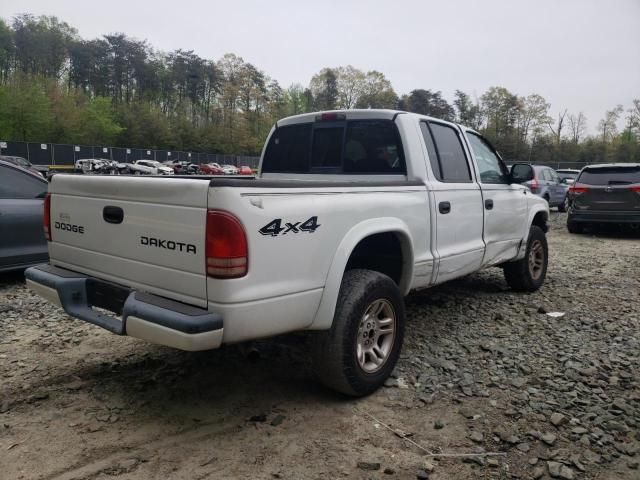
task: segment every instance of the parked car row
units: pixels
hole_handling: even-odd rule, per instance
[[[169,161],[161,162],[154,160],[138,160],[133,163],[119,163],[111,160],[101,159],[83,159],[77,161],[75,165],[76,171],[84,173],[115,174],[152,175],[196,175],[200,174],[211,175],[252,175],[253,172],[250,167],[246,166],[237,167],[232,165],[221,165],[217,163],[211,163],[199,165],[183,161]]]

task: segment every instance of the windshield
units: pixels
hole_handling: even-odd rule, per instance
[[[623,167],[619,167],[610,167],[587,169],[583,170],[578,179],[579,183],[590,185],[623,185],[640,183],[640,167],[635,166]]]

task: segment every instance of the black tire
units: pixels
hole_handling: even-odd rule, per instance
[[[386,275],[375,271],[359,269],[345,271],[341,285],[331,330],[320,333],[313,345],[313,359],[315,371],[320,381],[329,388],[350,396],[365,396],[377,390],[390,375],[398,359],[403,341],[405,321],[405,309],[403,297],[396,283]],[[395,316],[394,334],[385,359],[375,372],[369,373],[360,364],[357,357],[359,333],[367,309],[380,300],[385,301],[392,309]],[[361,337],[366,337],[365,331]]]
[[[566,196],[562,203],[558,205],[558,211],[562,213],[566,212],[568,209],[569,204],[569,200]]]
[[[567,222],[567,229],[569,233],[575,234],[579,234],[583,233],[584,229],[583,225],[579,223],[569,220]]]
[[[523,259],[505,264],[504,269],[505,278],[508,284],[513,290],[533,292],[537,290],[543,285],[546,275],[548,260],[548,246],[545,233],[539,226],[532,225],[530,229],[525,255]],[[537,262],[535,268],[530,265],[530,257],[532,254],[532,249],[535,249],[535,257],[539,249],[541,247],[541,253],[540,266]]]

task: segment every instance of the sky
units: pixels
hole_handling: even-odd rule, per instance
[[[122,32],[137,39],[145,39],[158,51],[191,50],[202,57],[216,60],[226,53],[234,53],[263,71],[284,86],[294,83],[308,84],[312,76],[324,67],[352,65],[365,71],[378,69],[388,77],[399,95],[420,88],[442,91],[450,102],[456,88],[478,97],[490,86],[502,86],[519,95],[538,93],[550,101],[552,116],[566,108],[571,113],[583,112],[587,117],[591,134],[606,111],[621,103],[626,110],[634,98],[640,98],[640,0],[315,0],[232,0],[112,0],[99,2],[88,0],[1,0],[0,17],[8,19],[19,13],[54,15],[74,26],[83,38],[95,38],[108,33]]]

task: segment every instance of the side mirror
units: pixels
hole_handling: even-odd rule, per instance
[[[525,163],[516,163],[511,168],[511,182],[514,183],[521,184],[534,179],[535,175],[533,167],[529,164]]]

